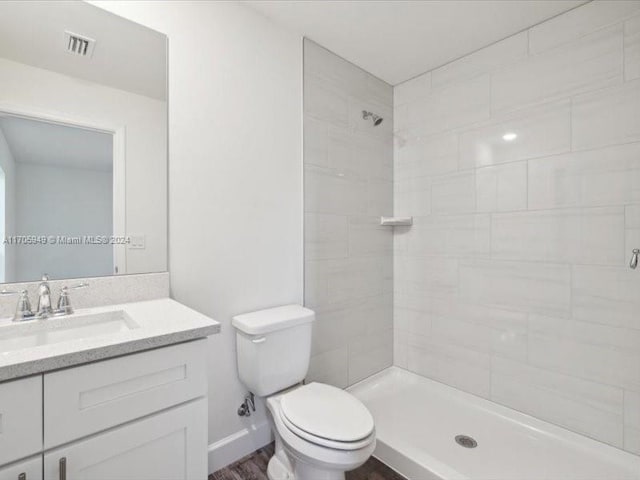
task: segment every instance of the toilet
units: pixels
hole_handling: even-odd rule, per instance
[[[363,465],[375,449],[375,431],[373,418],[367,408],[350,393],[326,384],[315,382],[307,384],[302,383],[308,371],[311,349],[312,326],[315,316],[314,312],[299,305],[288,305],[236,316],[231,321],[236,330],[237,356],[239,377],[252,394],[265,399],[276,444],[275,453],[268,465],[269,480],[344,480],[345,472]]]

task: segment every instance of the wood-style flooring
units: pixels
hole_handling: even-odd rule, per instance
[[[224,468],[215,472],[209,476],[209,480],[268,480],[267,473],[267,468],[268,462],[273,454],[274,448],[274,443],[268,445]],[[363,466],[346,474],[346,480],[406,480],[406,479],[375,458],[371,457]]]

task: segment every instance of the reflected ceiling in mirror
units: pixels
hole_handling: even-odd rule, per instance
[[[3,241],[0,247],[0,282],[36,281],[44,272],[54,279],[163,271],[167,270],[167,40],[164,35],[83,2],[54,1],[0,2],[0,228]]]

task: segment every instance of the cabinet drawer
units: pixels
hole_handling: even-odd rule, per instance
[[[61,461],[64,461],[65,480],[203,480],[207,478],[207,406],[206,399],[201,399],[176,407],[117,428],[73,443],[45,453],[44,462],[44,476],[46,480],[58,480],[61,476]]]
[[[101,431],[201,396],[205,396],[207,392],[205,339],[103,361],[44,375],[44,443],[46,449]]]
[[[42,376],[28,378],[4,383],[0,383],[0,465],[15,461],[36,453],[42,450]]]
[[[23,461],[15,463],[5,467],[0,467],[0,480],[42,480],[43,468],[43,456],[41,454]]]

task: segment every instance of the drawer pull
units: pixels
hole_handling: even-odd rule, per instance
[[[27,476],[26,473],[22,472],[24,473],[20,473],[18,477],[18,480],[27,480]]]
[[[252,339],[251,342],[255,344],[258,344],[266,342],[266,340],[267,340],[265,336],[261,336],[263,337],[257,337]]]
[[[66,457],[62,457],[59,461],[59,480],[66,480],[66,471],[67,461]]]

